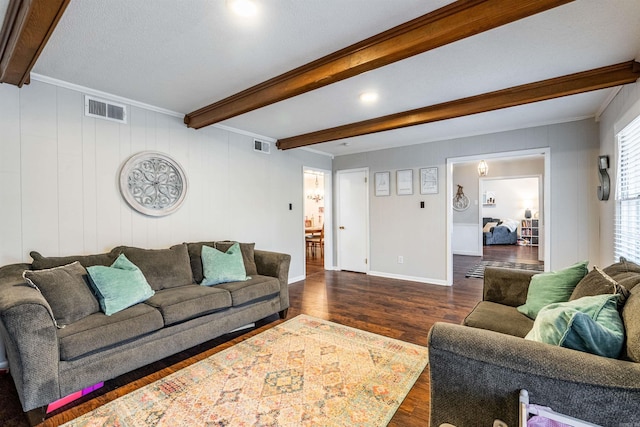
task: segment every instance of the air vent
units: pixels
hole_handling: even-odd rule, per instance
[[[270,143],[268,142],[262,141],[255,139],[254,140],[254,151],[256,151],[261,152],[266,154],[270,154]]]
[[[104,100],[85,95],[85,115],[87,116],[114,121],[121,123],[127,123],[126,106],[109,101]]]

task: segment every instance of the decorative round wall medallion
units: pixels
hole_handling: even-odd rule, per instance
[[[464,194],[462,185],[457,185],[457,192],[452,201],[452,206],[454,210],[459,211],[463,211],[469,208],[470,204],[470,199]]]
[[[122,167],[120,174],[120,190],[123,197],[132,208],[141,213],[151,216],[164,216],[172,213],[178,209],[184,201],[187,189],[187,178],[181,166],[177,162],[167,155],[159,152],[145,151],[131,156]]]

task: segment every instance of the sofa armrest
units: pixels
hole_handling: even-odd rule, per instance
[[[5,344],[10,369],[24,412],[40,407],[60,398],[58,374],[59,354],[58,340],[56,332],[57,328],[52,317],[50,306],[40,292],[24,282],[0,282],[0,333]]]
[[[431,425],[436,426],[446,422],[456,425],[491,425],[495,419],[500,419],[510,425],[518,425],[518,397],[520,389],[526,389],[529,393],[531,403],[547,406],[558,412],[601,425],[629,425],[640,422],[638,407],[640,400],[640,364],[632,362],[606,358],[485,330],[444,323],[435,323],[429,334],[429,346]]]
[[[291,256],[288,254],[259,250],[254,250],[254,257],[258,274],[268,276],[276,277],[280,282],[280,293],[281,311],[286,310],[289,306],[288,279]]]
[[[519,270],[506,268],[492,267],[487,267],[484,272],[483,293],[483,300],[516,307],[525,303],[529,285],[532,275],[539,273],[535,271]]]

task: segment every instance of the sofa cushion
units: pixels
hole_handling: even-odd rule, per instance
[[[77,321],[100,310],[98,302],[92,292],[88,282],[87,271],[79,262],[77,261],[67,265],[48,269],[24,271],[23,276],[29,283],[41,292],[51,308],[56,324],[61,327]]]
[[[532,330],[526,335],[525,339],[541,342],[612,358],[617,358],[622,350],[624,339],[624,327],[617,309],[618,294],[603,294],[603,295],[587,296],[568,302],[551,304],[541,309],[534,323]]]
[[[230,307],[232,304],[231,296],[228,291],[217,287],[208,287],[197,285],[182,286],[184,287],[166,289],[159,291],[145,303],[158,309],[161,313],[166,326]]]
[[[635,362],[640,362],[640,286],[636,286],[630,291],[630,295],[622,311],[622,317],[626,332],[626,337],[625,356],[626,358]]]
[[[228,241],[221,241],[217,242],[213,241],[203,241],[197,242],[187,243],[191,268],[193,273],[194,283],[201,283],[204,276],[201,255],[201,251],[203,245],[215,248],[225,253],[229,247],[236,242]],[[258,274],[254,256],[255,250],[255,243],[240,243],[240,247],[245,268],[247,275],[252,276]]]
[[[99,265],[108,266],[112,264],[120,253],[118,249],[114,248],[113,250],[107,253],[88,255],[76,255],[60,257],[44,257],[39,252],[35,251],[30,252],[30,256],[33,258],[32,269],[35,270],[47,269],[67,265],[76,261],[77,261],[85,268],[90,266]]]
[[[470,314],[463,321],[464,325],[481,329],[485,329],[510,335],[520,337],[524,337],[531,329],[534,323],[532,319],[517,311],[516,307],[509,306],[488,301],[480,301]]]
[[[221,284],[215,287],[227,290],[231,293],[232,301],[233,306],[238,306],[279,293],[280,289],[280,284],[279,279],[269,276],[254,275],[250,280],[239,282],[233,282]]]
[[[245,281],[250,278],[246,273],[240,250],[239,244],[235,243],[226,252],[204,245],[201,251],[204,277],[201,284],[205,286],[217,285],[223,283],[239,281]]]
[[[586,296],[592,296],[606,294],[619,294],[618,305],[621,310],[629,294],[628,290],[597,266],[594,266],[593,270],[586,275],[577,285],[573,291],[569,300],[570,301],[576,300]]]
[[[90,278],[90,282],[97,296],[100,307],[105,314],[109,316],[129,307],[146,300],[155,294],[149,285],[140,269],[134,264],[122,253],[110,267],[102,266],[93,266],[87,268]]]
[[[138,304],[110,316],[100,312],[92,314],[79,321],[69,325],[65,328],[58,330],[58,336],[61,360],[71,360],[82,356],[88,353],[113,346],[142,336],[162,328],[164,324],[162,316],[158,310],[146,304]]]
[[[143,249],[134,247],[122,246],[116,248],[124,253],[128,259],[140,268],[152,289],[158,290],[180,286],[189,285],[193,283],[193,277],[190,265],[188,252],[186,244],[180,244],[167,249]]]
[[[552,303],[568,301],[574,289],[579,282],[587,273],[587,267],[588,261],[584,261],[575,264],[562,270],[542,273],[532,276],[528,290],[525,304],[518,307],[518,311],[526,315],[534,320],[541,308]]]

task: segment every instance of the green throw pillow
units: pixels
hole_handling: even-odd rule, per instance
[[[222,252],[217,249],[204,245],[202,247],[202,251],[201,255],[204,275],[204,278],[201,284],[205,286],[209,286],[227,282],[244,281],[250,279],[246,274],[246,272],[239,243],[234,243],[226,252]]]
[[[150,298],[155,293],[151,288],[140,269],[125,257],[122,253],[110,267],[102,266],[92,266],[87,268],[89,275],[91,284],[98,298],[99,303],[102,310],[107,316],[111,315]]]
[[[624,325],[617,309],[617,302],[619,295],[609,295],[588,296],[568,302],[551,304],[541,309],[534,323],[532,330],[524,338],[528,340],[537,341],[607,357],[614,358],[619,357],[624,341]]]
[[[548,304],[568,301],[575,287],[587,273],[587,267],[588,261],[582,261],[562,270],[537,274],[532,276],[529,287],[525,304],[517,307],[518,311],[534,320],[541,309]]]

